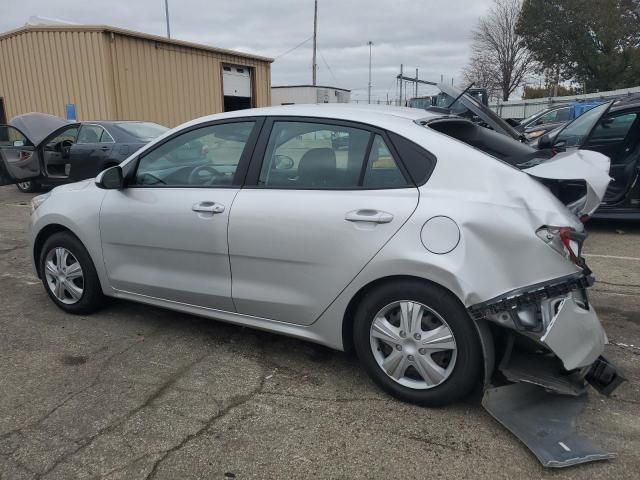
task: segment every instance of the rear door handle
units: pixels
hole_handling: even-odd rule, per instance
[[[194,204],[192,207],[192,211],[200,213],[205,213],[216,214],[223,213],[225,209],[225,205],[211,201],[205,201]]]
[[[345,214],[345,220],[351,222],[366,222],[382,224],[389,223],[393,220],[393,215],[389,213],[382,211],[367,209],[360,209],[351,211]]]

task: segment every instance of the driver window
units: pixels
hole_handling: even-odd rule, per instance
[[[59,152],[62,145],[70,145],[76,142],[77,134],[78,136],[78,128],[79,127],[75,126],[65,130],[55,137],[48,141],[45,146],[45,150],[50,151],[55,151]]]
[[[185,186],[230,186],[252,130],[255,122],[238,122],[210,126],[192,130],[173,138],[152,151],[140,159],[133,184],[143,186],[176,187]]]

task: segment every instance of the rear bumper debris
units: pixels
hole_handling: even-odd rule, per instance
[[[577,275],[512,291],[500,297],[468,308],[475,320],[485,319],[504,328],[507,334],[498,369],[504,377],[510,384],[486,389],[482,404],[491,415],[521,440],[536,456],[544,466],[556,468],[613,458],[615,454],[597,447],[589,439],[597,436],[585,434],[579,418],[588,400],[587,390],[589,383],[603,395],[610,395],[625,379],[612,364],[602,356],[607,339],[594,308],[589,303],[587,289],[594,282],[590,275]]]
[[[587,394],[576,397],[551,393],[535,385],[524,383],[518,383],[486,390],[482,402],[483,407],[499,422],[525,444],[545,467],[560,468],[590,462],[615,458],[615,453],[599,448],[592,443],[588,436],[577,433],[577,426],[581,427],[580,416],[587,402]]]

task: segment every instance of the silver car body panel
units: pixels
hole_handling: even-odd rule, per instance
[[[592,305],[587,308],[583,305],[577,303],[572,293],[565,297],[557,308],[557,312],[547,327],[540,341],[549,347],[562,361],[565,369],[570,370],[591,365],[603,351],[607,338]]]
[[[202,293],[201,272],[186,272],[173,258],[162,261],[161,256],[149,257],[144,268],[151,288],[132,289],[132,284],[143,284],[145,277],[124,264],[128,261],[139,262],[133,252],[136,244],[161,248],[163,255],[202,258],[204,266],[210,259],[224,259],[224,249],[205,252],[185,239],[185,228],[192,234],[189,224],[197,219],[188,202],[162,196],[163,189],[144,190],[159,213],[146,234],[147,220],[140,212],[125,220],[131,211],[124,202],[115,208],[111,201],[123,192],[101,190],[89,181],[56,188],[32,215],[31,236],[32,243],[43,228],[56,223],[70,229],[86,246],[93,259],[104,293],[111,295],[303,338],[338,349],[344,348],[342,327],[347,307],[357,293],[378,280],[395,276],[416,277],[442,285],[455,294],[467,308],[515,289],[579,273],[580,269],[540,240],[534,232],[543,225],[562,225],[582,231],[583,225],[549,190],[531,176],[445,135],[416,124],[414,120],[425,117],[425,111],[404,108],[306,105],[231,112],[195,120],[170,131],[125,161],[124,166],[175,131],[208,121],[251,116],[278,115],[329,118],[366,123],[402,135],[427,149],[439,160],[428,182],[418,189],[347,192],[339,202],[336,192],[315,192],[315,201],[307,201],[296,191],[241,190],[234,198],[233,189],[225,189],[231,249],[231,270],[238,270],[238,291],[230,284],[244,313],[239,313],[229,304],[221,308],[217,298],[208,303],[185,292]],[[461,232],[455,248],[444,254],[431,253],[424,245],[421,233],[426,222],[436,216],[449,217]],[[391,224],[359,228],[344,220],[345,211],[370,207],[394,214]],[[282,223],[287,233],[270,238],[270,243],[260,242],[260,236],[268,236],[266,219]],[[185,282],[174,289],[181,294],[171,298],[166,288],[160,288],[159,277]],[[327,241],[339,246],[348,238],[345,255],[330,259]],[[280,207],[289,215],[302,216],[298,220],[277,216]],[[254,272],[257,283],[250,276],[252,258],[260,265]],[[255,207],[259,216],[251,226],[250,209]],[[189,189],[209,195],[217,189]],[[326,195],[331,207],[316,199]],[[328,229],[333,235],[311,235]],[[206,285],[213,289],[222,283],[212,281]],[[277,237],[288,244],[273,245]],[[225,268],[213,276],[224,277]],[[574,315],[566,323],[579,321]],[[290,252],[290,261],[281,261]]]
[[[579,217],[583,215],[591,215],[600,205],[609,184],[612,179],[609,175],[610,159],[601,153],[585,150],[573,150],[557,154],[553,158],[533,167],[523,170],[530,175],[538,178],[560,180],[582,180],[586,182],[586,196],[568,205],[568,208]]]

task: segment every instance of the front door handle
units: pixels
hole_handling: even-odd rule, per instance
[[[225,205],[211,201],[205,201],[196,203],[192,207],[192,211],[200,213],[205,213],[216,214],[223,213],[225,209]]]
[[[366,222],[382,224],[389,223],[393,220],[393,215],[387,212],[369,209],[360,209],[351,211],[345,214],[345,220],[351,222]]]

